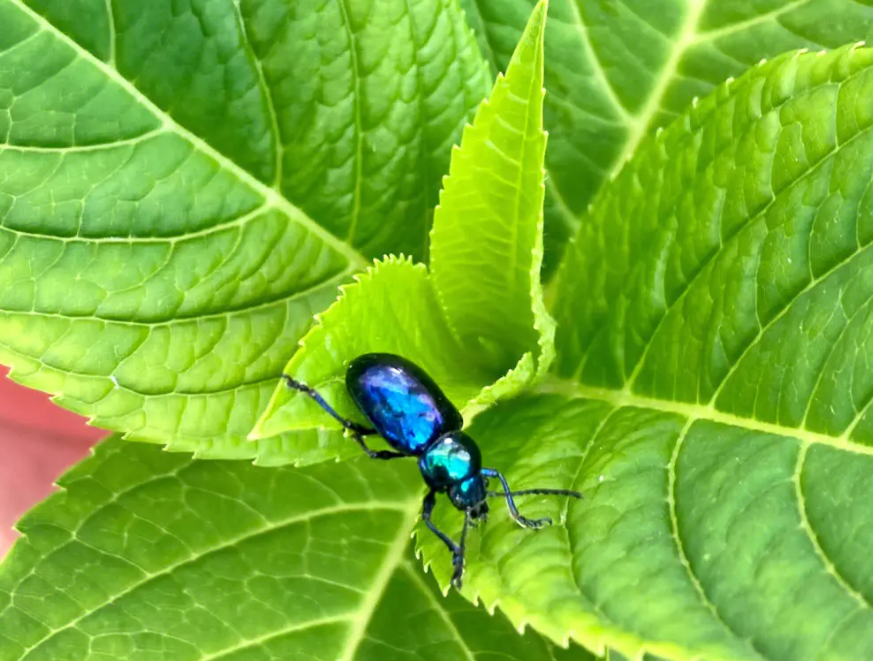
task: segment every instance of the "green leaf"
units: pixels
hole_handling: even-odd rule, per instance
[[[488,88],[488,75],[455,1],[326,0],[293,8],[282,0],[173,3],[0,1],[0,263],[0,361],[12,366],[16,381],[54,394],[58,403],[130,437],[214,457],[257,457],[265,464],[291,460],[285,448],[319,444],[315,432],[251,444],[244,440],[275,389],[282,367],[317,313],[335,299],[337,286],[384,251],[404,250],[422,255],[440,176],[446,171],[449,147]]]
[[[504,77],[499,77],[489,99],[480,105],[473,124],[465,129],[460,147],[454,150],[449,176],[445,180],[431,235],[430,268],[434,284],[450,325],[465,345],[494,356],[489,362],[511,370],[521,356],[539,341],[547,347],[542,371],[546,371],[552,353],[554,326],[543,305],[539,276],[542,260],[543,166],[547,140],[542,128],[543,68],[543,41],[547,7],[542,2],[532,16]]]
[[[713,659],[724,661],[825,659],[858,660],[873,656],[873,565],[870,561],[870,512],[873,507],[873,458],[802,435],[777,435],[757,424],[733,425],[688,410],[682,412],[604,396],[594,400],[587,388],[558,384],[565,394],[542,394],[505,402],[477,417],[469,431],[481,444],[485,462],[505,472],[513,489],[548,487],[581,489],[584,501],[550,497],[518,497],[519,508],[527,517],[551,516],[557,524],[535,532],[512,524],[501,501],[492,498],[488,523],[468,536],[465,594],[503,611],[516,626],[524,622],[555,641],[570,638],[601,654],[607,645],[634,659],[644,650],[672,660]],[[419,524],[418,544],[425,559],[444,586],[452,573],[443,544]],[[435,514],[436,525],[457,538],[462,516],[442,502]]]
[[[698,103],[670,127],[643,141],[636,155],[599,196],[572,245],[557,280],[555,312],[559,321],[557,375],[537,395],[508,402],[478,417],[469,432],[480,442],[485,463],[506,473],[513,488],[551,487],[580,489],[585,501],[531,497],[520,508],[527,517],[550,516],[562,524],[534,533],[509,525],[505,509],[496,500],[487,530],[470,540],[467,594],[502,609],[515,624],[528,623],[555,641],[569,637],[598,652],[608,646],[632,658],[645,651],[670,659],[758,660],[860,659],[873,657],[873,566],[869,553],[873,488],[873,387],[870,302],[873,286],[870,180],[873,174],[873,49],[845,48],[829,54],[792,53],[759,66]],[[451,570],[438,541],[421,531],[419,544],[443,585]],[[451,535],[459,534],[459,514],[442,507],[435,522]]]
[[[350,418],[360,417],[345,388],[344,377],[349,360],[368,352],[389,352],[409,357],[426,370],[459,408],[480,408],[519,391],[547,369],[554,355],[554,324],[545,309],[539,275],[542,253],[542,186],[545,137],[541,129],[544,24],[547,2],[540,2],[534,12],[506,78],[498,78],[490,100],[477,113],[473,126],[465,129],[461,146],[453,151],[451,168],[434,221],[431,271],[400,258],[389,258],[364,275],[358,284],[347,287],[339,301],[320,317],[318,325],[309,332],[284,371],[319,391],[336,410]],[[339,432],[326,432],[321,426],[336,430],[337,424],[308,397],[279,385],[251,437],[259,439],[290,431],[318,429],[324,436],[300,443],[295,459],[299,464],[352,455],[359,450]]]
[[[604,183],[614,176],[645,136],[683,112],[695,96],[706,96],[730,76],[737,77],[763,58],[771,58],[789,50],[834,48],[867,38],[873,28],[873,7],[850,0],[828,0],[721,2],[702,0],[668,0],[626,3],[585,0],[552,0],[546,39],[546,78],[545,125],[550,134],[546,204],[546,270],[556,266],[566,240],[576,232],[586,208]],[[460,0],[494,71],[504,70],[535,0]]]
[[[287,468],[259,469],[241,462],[204,462],[111,438],[61,480],[63,490],[29,513],[19,526],[24,535],[0,568],[0,660],[76,660],[181,661],[268,659],[384,660],[389,659],[465,661],[498,657],[512,661],[591,661],[580,649],[560,650],[530,631],[521,638],[502,615],[492,617],[453,594],[445,600],[408,551],[409,529],[420,506],[420,481],[413,466],[400,467],[367,460],[296,470]]]
[[[873,50],[851,48],[824,54],[788,55],[758,67],[740,80],[725,85],[667,130],[644,143],[639,153],[600,197],[574,243],[558,283],[555,310],[560,321],[558,374],[591,386],[664,401],[699,405],[729,415],[832,436],[852,448],[851,442],[873,445],[867,407],[873,387],[873,375],[865,369],[869,257],[871,236],[869,183],[873,170],[873,110],[868,93],[873,87]]]

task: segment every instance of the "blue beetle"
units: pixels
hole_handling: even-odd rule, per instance
[[[400,356],[384,353],[372,353],[360,356],[351,362],[346,373],[346,386],[353,400],[373,427],[367,427],[342,417],[312,388],[283,373],[283,379],[289,387],[307,395],[344,427],[371,458],[378,459],[417,457],[420,471],[429,489],[423,503],[422,518],[429,529],[441,539],[451,551],[454,571],[451,583],[460,589],[463,572],[466,536],[469,523],[487,519],[487,497],[505,497],[511,517],[521,526],[535,529],[551,523],[550,518],[528,519],[519,513],[512,497],[523,495],[560,495],[582,498],[579,492],[560,489],[534,489],[511,491],[505,477],[496,470],[482,467],[481,454],[474,440],[462,430],[463,420],[461,414],[424,370]],[[458,545],[431,521],[437,493],[446,493],[452,504],[466,516]],[[382,436],[394,450],[373,451],[367,445],[363,437],[374,434]],[[487,491],[487,481],[493,477],[500,481],[503,491]]]

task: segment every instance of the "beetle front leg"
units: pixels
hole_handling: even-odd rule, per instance
[[[438,529],[431,519],[436,500],[436,491],[430,490],[424,499],[423,503],[422,518],[427,526],[449,549],[452,553],[453,575],[451,580],[452,584],[456,589],[460,589],[462,585],[462,578],[464,569],[465,551],[465,543],[469,517],[469,513],[465,511],[465,518],[460,545],[456,544],[445,533]]]
[[[509,511],[511,516],[517,523],[523,527],[535,529],[541,528],[552,523],[551,519],[547,517],[539,519],[530,519],[520,514],[515,504],[512,493],[505,477],[499,472],[493,469],[482,469],[481,475],[491,478],[497,478],[502,484],[504,492],[490,492],[488,495],[500,496],[505,497]]]

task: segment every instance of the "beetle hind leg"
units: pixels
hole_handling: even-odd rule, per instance
[[[351,431],[352,436],[362,449],[370,458],[384,460],[398,458],[406,458],[408,455],[398,452],[390,450],[384,450],[376,451],[369,448],[361,434],[356,431]]]
[[[363,436],[377,434],[376,430],[368,428],[353,421],[343,417],[334,409],[324,399],[316,390],[286,374],[282,374],[282,379],[288,387],[309,396],[327,413],[340,423],[348,431],[363,450],[372,459],[389,459],[407,457],[402,453],[388,450],[374,451],[368,447]]]

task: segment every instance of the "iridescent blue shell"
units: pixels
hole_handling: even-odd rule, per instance
[[[479,473],[481,469],[481,455],[478,447],[471,437],[461,431],[455,431],[446,434],[439,438],[425,449],[419,460],[419,467],[426,482],[431,488],[441,491],[451,486],[456,485]]]
[[[349,366],[346,376],[346,383],[351,397],[379,434],[395,449],[408,454],[419,455],[430,442],[450,431],[459,430],[464,424],[460,414],[430,377],[420,368],[402,357],[391,354],[365,354],[353,360]]]

